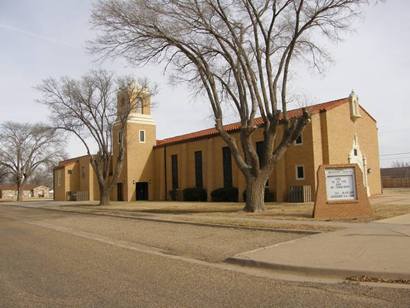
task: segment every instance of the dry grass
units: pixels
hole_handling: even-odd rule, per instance
[[[218,225],[256,229],[254,228],[271,230],[273,229],[277,230],[300,231],[326,232],[333,231],[340,228],[327,225],[315,224],[304,224],[300,222],[295,221],[295,223],[278,223],[274,221],[263,220],[243,219],[233,218],[229,218],[221,216],[195,216],[184,216],[179,218],[179,220],[188,222],[206,224]]]
[[[70,208],[80,206],[85,210],[94,210],[115,213],[122,213],[128,215],[139,215],[162,214],[161,217],[168,220],[174,219],[175,220],[195,222],[208,224],[213,223],[232,226],[236,226],[253,228],[273,228],[307,230],[328,231],[334,228],[318,224],[315,226],[310,222],[312,221],[313,203],[267,203],[265,212],[259,213],[247,213],[242,211],[244,203],[178,202],[140,202],[113,202],[108,206],[95,206],[95,203],[78,203],[65,205]],[[382,195],[371,198],[371,202],[375,215],[374,219],[377,220],[410,213],[410,189],[386,189]],[[347,220],[347,222],[363,222],[363,220]]]
[[[268,203],[264,212],[258,213],[247,213],[241,210],[244,205],[242,204],[239,210],[235,212],[227,213],[223,213],[224,216],[229,217],[239,217],[244,218],[249,217],[259,219],[268,219],[291,220],[301,220],[299,221],[308,220],[312,220],[313,203]],[[215,214],[220,214],[219,212]]]
[[[265,212],[259,213],[247,213],[242,211],[244,203],[214,203],[176,202],[135,202],[125,203],[116,202],[109,206],[105,207],[101,207],[101,209],[117,209],[135,212],[158,214],[181,215],[206,216],[232,218],[244,218],[285,220],[308,221],[312,221],[313,203],[267,203]],[[410,189],[385,189],[384,194],[369,199],[375,214],[374,220],[377,220],[410,213]]]
[[[372,206],[374,210],[376,220],[388,218],[406,214],[410,214],[410,188],[393,188],[389,189],[385,189],[382,195],[376,197],[371,199]]]
[[[265,212],[258,213],[247,213],[243,211],[244,203],[216,203],[208,202],[204,203],[200,202],[130,202],[126,203],[120,202],[113,202],[111,205],[98,207],[100,209],[119,210],[143,213],[176,215],[217,216],[229,218],[252,218],[267,219],[271,218],[278,219],[301,220],[312,220],[313,203],[267,203]]]
[[[402,215],[409,214],[410,214],[410,204],[406,204],[408,205],[379,205],[375,207],[374,208],[374,220],[377,220],[389,218]]]

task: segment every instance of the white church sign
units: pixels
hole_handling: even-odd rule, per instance
[[[327,219],[325,220],[340,219],[368,218],[373,216],[373,212],[369,202],[365,188],[363,184],[363,176],[360,167],[356,164],[335,164],[331,165],[321,165],[318,170],[318,186],[316,192],[313,214],[314,219]]]
[[[327,199],[329,201],[334,201],[357,200],[356,188],[355,173],[355,168],[325,168],[326,185]]]

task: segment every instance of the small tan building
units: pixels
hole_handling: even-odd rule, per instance
[[[50,191],[49,187],[46,186],[27,184],[23,186],[23,198],[25,199],[48,198],[50,198]],[[0,187],[0,199],[3,200],[16,200],[17,198],[17,186],[14,184],[1,184]]]
[[[229,149],[214,128],[207,129],[160,140],[156,140],[156,126],[150,112],[150,98],[144,98],[129,118],[126,129],[126,153],[123,171],[111,196],[112,200],[171,200],[171,190],[178,197],[184,188],[202,187],[207,190],[208,197],[213,190],[224,187],[236,187],[239,191],[239,200],[243,200],[242,196],[245,189],[245,180],[232,157]],[[276,201],[313,201],[317,182],[317,170],[321,164],[336,164],[357,163],[363,173],[364,184],[369,195],[381,194],[381,188],[377,127],[376,120],[359,104],[357,95],[352,93],[349,97],[307,107],[311,114],[311,121],[296,142],[277,163],[274,171],[270,177],[267,188],[274,193]],[[56,200],[98,200],[98,187],[95,176],[87,156],[83,156],[63,161],[54,169],[54,192]],[[226,130],[239,138],[239,123],[226,125]],[[113,156],[117,154],[118,136],[114,127]],[[254,136],[256,147],[263,138],[261,130],[257,130]],[[299,115],[301,108],[290,111],[290,117]],[[129,99],[119,96],[120,105]],[[257,119],[260,124],[263,119]]]

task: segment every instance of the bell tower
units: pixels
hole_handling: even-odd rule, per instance
[[[153,148],[156,143],[156,126],[151,114],[151,96],[148,90],[137,86],[121,90],[118,94],[117,99],[117,117],[128,113],[124,134],[124,142],[125,156],[122,171],[117,184],[113,191],[112,199],[121,201],[144,200],[149,200],[153,198],[154,187]],[[119,125],[115,125],[113,129],[113,154],[115,158],[118,155],[120,134]]]
[[[117,95],[117,117],[121,117],[121,114],[128,113],[128,120],[140,120],[144,118],[153,122],[151,115],[151,96],[148,90],[139,88],[133,86],[132,88],[124,89],[120,90]]]

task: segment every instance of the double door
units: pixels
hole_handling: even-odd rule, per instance
[[[148,192],[148,183],[146,182],[137,182],[136,185],[136,200],[148,200],[149,195]]]

